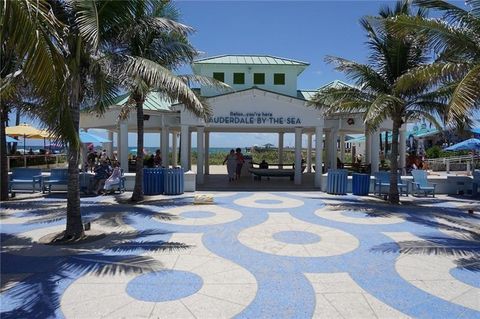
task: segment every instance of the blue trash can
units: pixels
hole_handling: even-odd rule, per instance
[[[145,195],[156,195],[163,194],[164,190],[164,180],[165,168],[144,168],[144,177],[143,186]]]
[[[352,191],[353,195],[362,196],[366,196],[369,194],[370,184],[370,174],[366,174],[354,173],[352,179]]]
[[[183,194],[184,192],[184,172],[183,168],[175,168],[171,169],[165,169],[164,184],[164,194],[167,195],[176,195]]]
[[[348,171],[345,169],[329,169],[328,171],[327,188],[327,193],[329,194],[340,195],[344,195],[347,193]]]

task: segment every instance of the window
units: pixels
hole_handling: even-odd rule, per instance
[[[243,73],[233,73],[233,84],[244,84],[245,82],[245,74]]]
[[[213,72],[213,78],[219,81],[224,82],[224,73],[222,72]]]
[[[254,85],[258,84],[262,85],[260,84],[265,84],[265,74],[263,73],[254,73]]]
[[[285,85],[285,74],[281,73],[275,73],[274,76],[274,85]]]

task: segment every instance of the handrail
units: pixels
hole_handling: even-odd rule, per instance
[[[24,167],[27,167],[27,158],[46,158],[44,159],[51,158],[55,158],[55,163],[51,164],[57,166],[59,161],[58,162],[59,157],[65,157],[68,155],[64,154],[33,154],[35,155],[27,154],[21,154],[19,155],[7,155],[7,170],[10,171],[10,160],[13,159],[23,159],[24,161]],[[46,161],[45,165],[49,165],[50,164]]]

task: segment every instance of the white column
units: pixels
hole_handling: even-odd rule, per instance
[[[190,131],[188,134],[188,158],[187,156],[188,162],[188,170],[191,170],[192,168],[192,134]]]
[[[400,130],[399,145],[399,157],[400,155],[399,162],[399,169],[400,167],[402,171],[402,175],[405,175],[406,173],[406,130]]]
[[[119,161],[120,161],[121,167],[126,172],[128,172],[128,124],[126,120],[124,120],[119,123],[119,131],[117,143],[118,152],[117,153]]]
[[[189,154],[190,156],[189,149],[189,135],[190,135],[189,131],[189,127],[186,125],[182,125],[181,128],[181,165],[182,167],[186,172],[189,168]]]
[[[363,155],[364,161],[366,164],[370,163],[371,157],[371,134],[366,132],[365,135],[365,151]]]
[[[373,132],[371,136],[371,162],[370,160],[371,166],[371,172],[374,173],[379,171],[380,159],[379,152],[380,154],[380,132],[378,129],[377,131]]]
[[[209,138],[210,132],[205,132],[205,151],[204,155],[205,159],[205,175],[209,175]]]
[[[332,130],[329,137],[328,147],[329,145],[328,151],[329,155],[330,168],[335,169],[337,168],[337,155],[338,157],[337,149],[338,133],[336,130]]]
[[[345,161],[345,133],[341,133],[339,136],[340,140],[340,159],[343,164]]]
[[[197,180],[198,184],[203,184],[204,180],[204,127],[200,126],[198,127],[197,128]]]
[[[317,188],[321,188],[322,168],[323,161],[322,157],[323,153],[323,126],[319,126],[315,128],[315,134],[316,138],[315,149],[315,187]]]
[[[279,132],[278,135],[278,140],[279,164],[283,164],[284,154],[284,132]]]
[[[169,167],[169,130],[167,126],[163,126],[165,127],[162,127],[161,136],[161,145],[162,161],[162,165],[167,168]]]
[[[178,150],[177,146],[178,142],[178,135],[177,131],[173,131],[172,134],[172,165],[173,167],[177,167],[178,161]]]
[[[110,158],[113,158],[113,133],[112,131],[108,131],[108,135],[107,138],[112,142],[103,143],[105,144],[104,148],[105,148],[107,152],[107,156]]]
[[[294,184],[299,185],[301,184],[302,174],[302,166],[301,162],[302,158],[301,150],[302,148],[302,128],[300,127],[296,127],[295,130],[295,167]]]
[[[311,173],[312,169],[312,165],[311,161],[312,155],[312,133],[308,133],[307,136],[307,160],[306,158],[307,172],[310,173]]]

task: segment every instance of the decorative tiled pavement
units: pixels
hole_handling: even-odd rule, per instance
[[[91,236],[98,240],[67,246],[43,245],[38,242],[42,237],[63,230],[65,201],[60,199],[26,200],[3,204],[1,213],[2,269],[1,318],[231,318],[480,318],[480,240],[478,215],[469,215],[445,201],[442,205],[396,207],[370,202],[363,202],[352,196],[333,197],[318,193],[217,193],[214,205],[193,205],[191,197],[168,199],[163,198],[153,199],[137,206],[109,202],[105,197],[82,199],[83,220],[92,222]]]

